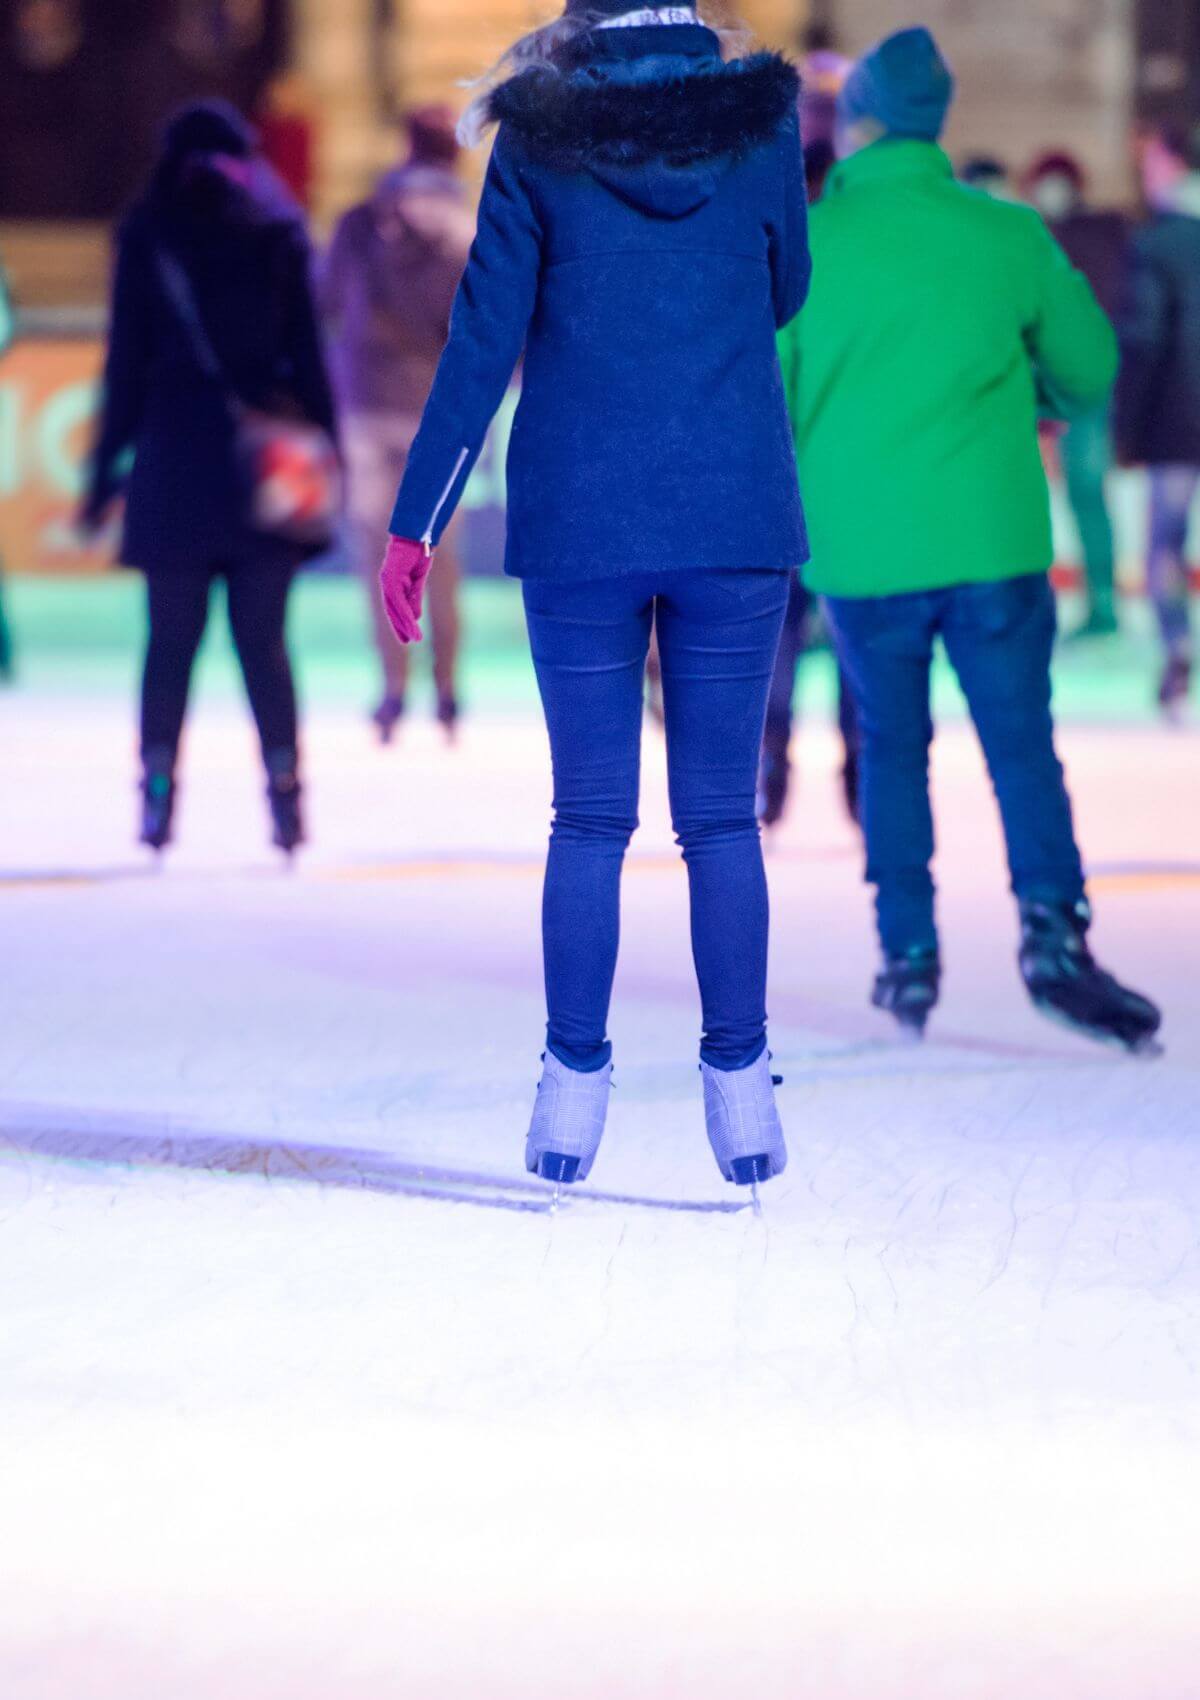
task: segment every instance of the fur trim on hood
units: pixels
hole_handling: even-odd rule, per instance
[[[659,160],[675,168],[746,153],[770,141],[797,104],[800,88],[797,70],[779,54],[761,53],[714,68],[652,81],[595,80],[546,67],[529,69],[497,87],[491,96],[490,117],[514,131],[534,157],[565,173],[600,166],[637,167]]]

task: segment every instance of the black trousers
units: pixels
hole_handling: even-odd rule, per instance
[[[288,565],[242,562],[216,565],[206,571],[172,571],[147,574],[149,629],[142,691],[141,734],[143,756],[174,757],[181,737],[194,661],[208,622],[213,584],[219,579],[225,580],[230,627],[265,758],[295,751],[297,740],[297,696],[285,636],[287,601],[295,571]]]

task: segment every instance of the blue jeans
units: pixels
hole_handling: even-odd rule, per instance
[[[767,697],[788,591],[787,575],[774,572],[730,571],[635,576],[580,583],[526,580],[524,594],[531,646],[548,727],[554,771],[554,815],[545,882],[543,919],[549,1050],[568,1067],[587,1072],[604,1067],[611,1057],[606,1027],[619,938],[619,888],[623,857],[637,821],[644,672],[652,624],[656,624],[661,658],[672,818],[689,875],[694,960],[702,996],[702,1060],[724,1070],[749,1067],[765,1050],[768,900],[755,807],[756,777]]]
[[[930,673],[935,638],[940,635],[963,690],[986,758],[1001,814],[1014,893],[1020,898],[1075,904],[1084,894],[1084,880],[1062,768],[1054,749],[1049,665],[1055,636],[1055,604],[1047,576],[1040,573],[1004,581],[877,598],[828,600],[831,624],[858,711],[861,731],[861,794],[868,881],[876,886],[880,936],[888,956],[937,945],[931,871],[934,837],[928,780],[928,759],[933,730],[930,706]]]
[[[1164,645],[1171,654],[1190,653],[1189,573],[1186,552],[1191,509],[1200,484],[1200,467],[1181,464],[1159,464],[1150,466],[1150,540],[1147,575],[1149,591],[1157,616]]]

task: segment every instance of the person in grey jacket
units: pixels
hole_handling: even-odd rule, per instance
[[[383,674],[383,695],[373,718],[385,743],[405,711],[409,656],[389,627],[376,593],[375,577],[395,497],[448,334],[451,309],[473,236],[473,222],[454,168],[459,150],[450,109],[436,105],[411,111],[405,121],[409,152],[403,164],[383,177],[372,196],[346,213],[336,229],[321,277],[321,306],[331,332],[335,385],[341,406],[348,477],[348,509],[356,560],[365,580]],[[451,732],[457,722],[458,554],[454,529],[441,548],[430,604],[439,721]]]

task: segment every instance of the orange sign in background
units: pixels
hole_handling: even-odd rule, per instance
[[[103,357],[101,344],[86,340],[23,340],[11,348],[0,361],[0,557],[9,571],[57,572],[101,569],[111,562],[111,545],[87,548],[75,532],[74,517],[83,488],[84,471],[94,426],[98,379]]]

